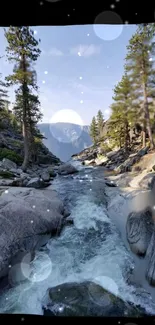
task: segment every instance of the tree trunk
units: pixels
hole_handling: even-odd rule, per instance
[[[153,150],[154,146],[154,142],[152,134],[151,126],[150,121],[150,117],[148,105],[147,96],[144,101],[144,109],[145,113],[146,121],[147,128],[150,142],[150,146]]]
[[[23,129],[24,147],[24,160],[22,166],[23,171],[25,172],[27,168],[29,161],[29,145],[28,128],[27,122],[28,118],[27,116],[28,102],[28,97],[27,99],[28,93],[28,89],[26,80],[25,79],[22,86],[23,104]],[[22,60],[23,68],[23,72],[26,72],[26,66],[25,57],[23,54]]]
[[[144,119],[143,126],[141,134],[142,138],[142,147],[145,148],[146,146],[146,118],[144,113]]]
[[[144,114],[146,122],[146,128],[147,128],[150,142],[150,146],[153,150],[154,146],[154,143],[152,133],[150,121],[150,117],[148,104],[147,87],[146,81],[144,79],[143,83],[143,87],[144,103]],[[143,67],[144,77],[145,75],[145,61],[143,61]],[[145,131],[145,147],[146,145],[146,129]]]
[[[119,146],[121,150],[122,143],[121,141],[121,137],[120,135],[119,142]]]
[[[125,150],[127,153],[130,141],[129,129],[128,120],[125,120]]]
[[[146,133],[143,129],[142,134],[142,147],[145,148],[146,146]]]
[[[27,127],[26,118],[23,118],[23,130],[24,146],[24,160],[22,166],[22,170],[25,172],[27,168],[29,160],[29,149],[28,140]]]

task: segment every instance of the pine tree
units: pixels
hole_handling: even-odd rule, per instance
[[[155,97],[154,79],[155,71],[153,67],[152,57],[150,56],[154,55],[155,45],[153,41],[155,26],[154,24],[145,24],[138,26],[136,33],[131,37],[128,48],[128,53],[126,57],[127,66],[127,70],[129,73],[132,80],[133,85],[138,94],[140,99],[143,99],[142,111],[143,115],[143,147],[146,146],[146,131],[147,129],[150,141],[151,148],[155,147],[154,146],[154,142],[153,140],[150,119],[150,114],[149,107],[153,97]]]
[[[8,95],[8,93],[6,83],[1,80],[2,76],[2,74],[0,74],[0,115],[2,118],[2,114],[3,112],[3,115],[6,110],[6,106]]]
[[[103,129],[104,125],[104,121],[103,114],[101,110],[99,110],[97,114],[96,121],[97,121],[98,135],[100,139],[102,136]]]
[[[133,102],[137,99],[133,89],[132,86],[130,79],[127,74],[126,70],[125,68],[125,72],[123,76],[121,81],[115,86],[114,90],[114,94],[113,98],[114,102],[111,106],[112,113],[111,116],[110,120],[108,133],[111,138],[121,147],[122,145],[125,147],[125,151],[129,151],[128,150],[130,146],[130,134],[129,136],[130,127],[136,122],[137,118],[137,111],[138,113],[137,107],[138,109],[137,103]],[[115,138],[118,137],[118,139]]]
[[[96,119],[97,118],[93,117],[90,127],[90,135],[94,144],[96,144],[98,140],[98,129],[96,121]]]
[[[19,85],[19,90],[22,94],[21,100],[22,114],[22,129],[24,141],[24,159],[22,167],[24,171],[25,171],[29,162],[29,151],[30,147],[29,134],[29,127],[28,123],[29,119],[28,116],[30,108],[29,105],[29,95],[32,89],[37,90],[36,79],[36,75],[35,71],[31,68],[31,64],[36,61],[39,55],[40,55],[40,51],[38,47],[38,41],[34,37],[33,32],[28,26],[24,27],[24,26],[18,27],[9,27],[8,31],[5,30],[5,36],[7,40],[8,44],[6,49],[8,60],[16,63],[13,70],[13,74],[7,77],[6,79],[10,85]]]
[[[38,138],[40,138],[38,132],[37,128],[37,124],[42,118],[42,114],[40,111],[40,103],[38,98],[39,97],[33,94],[30,94],[29,97],[29,103],[28,120],[29,132],[30,150],[30,157],[32,162],[36,162],[37,160],[37,147],[36,142],[38,142]]]

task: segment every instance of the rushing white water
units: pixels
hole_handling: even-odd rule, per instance
[[[101,176],[103,173],[103,169],[87,169],[81,168],[79,176],[69,177],[58,177],[54,182],[55,189],[59,192],[60,197],[65,200],[65,204],[71,210],[71,216],[74,220],[74,226],[66,227],[59,238],[52,238],[43,249],[36,253],[36,256],[31,266],[33,273],[28,271],[23,261],[22,267],[23,273],[27,276],[28,280],[8,290],[1,296],[0,303],[0,313],[20,313],[43,314],[42,307],[47,288],[66,282],[75,281],[92,280],[98,283],[108,290],[124,299],[135,303],[145,307],[148,312],[155,312],[155,306],[150,297],[144,289],[132,284],[128,283],[128,276],[134,267],[134,263],[131,254],[124,245],[119,232],[107,213],[106,206],[106,196],[104,190],[105,186]]]

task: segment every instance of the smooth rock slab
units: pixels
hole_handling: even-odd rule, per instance
[[[114,295],[106,290],[98,284],[88,281],[81,283],[65,283],[49,289],[47,293],[48,295],[49,302],[44,310],[44,315],[67,316],[105,316],[109,317],[113,316],[120,317],[125,315],[134,317],[138,316],[142,316],[142,313],[144,313],[144,310],[140,310],[132,305],[133,304],[123,301],[121,298]]]
[[[145,255],[150,242],[154,227],[154,225],[152,217],[152,213],[151,209],[148,207],[142,211],[136,212],[131,212],[128,216],[126,227],[126,231],[127,239],[129,243],[131,250],[136,254],[140,256],[144,256]]]

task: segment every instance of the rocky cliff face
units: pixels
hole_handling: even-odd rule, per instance
[[[12,126],[8,125],[8,128],[0,130],[0,160],[4,159],[2,158],[7,158],[13,161],[19,165],[22,163],[24,154],[23,149],[23,140],[22,135],[15,130]],[[55,164],[55,165],[60,163],[60,159],[58,158],[50,152],[44,144],[39,144],[38,148],[37,163],[40,164]]]

